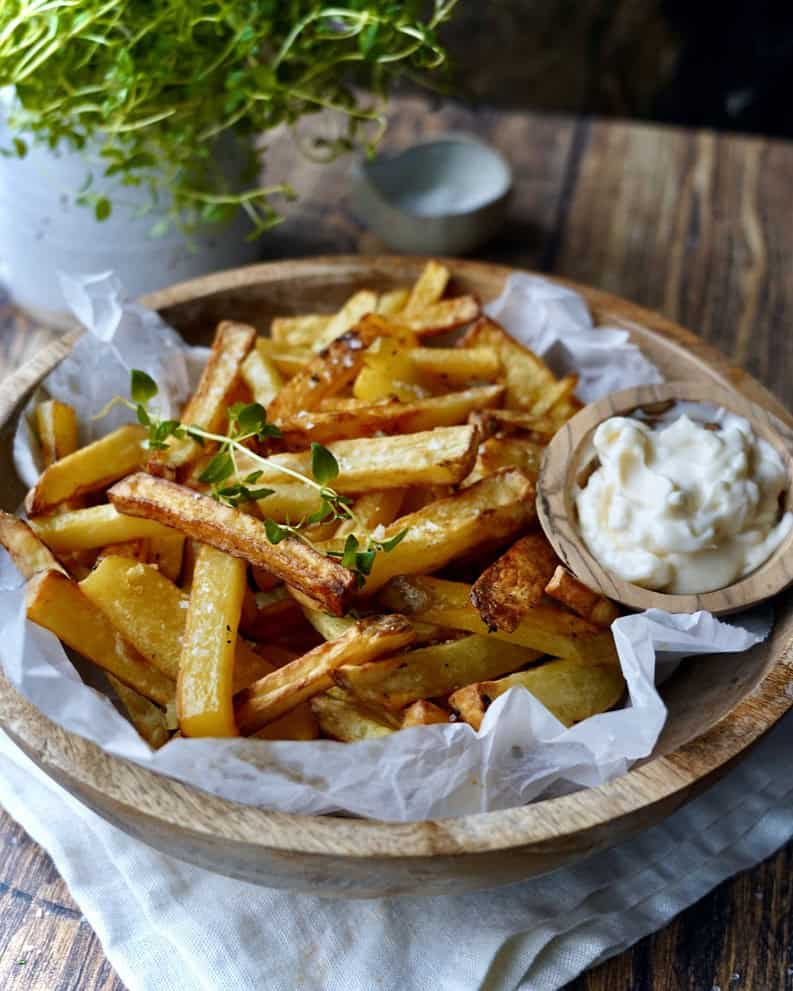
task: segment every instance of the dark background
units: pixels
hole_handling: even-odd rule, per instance
[[[456,67],[455,89],[459,95],[497,106],[636,118],[793,138],[793,0],[775,3],[762,0],[530,0],[460,0],[451,21],[441,31]]]

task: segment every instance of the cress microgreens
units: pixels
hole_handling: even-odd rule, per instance
[[[130,380],[130,401],[118,396],[99,413],[100,417],[115,405],[124,404],[135,412],[138,422],[147,428],[149,450],[166,450],[171,439],[193,439],[203,446],[207,440],[218,444],[217,450],[199,475],[199,481],[210,486],[210,494],[217,501],[234,508],[246,503],[263,500],[273,493],[273,489],[255,486],[264,471],[258,469],[241,476],[237,456],[241,454],[248,460],[287,475],[315,489],[319,498],[318,509],[295,523],[264,519],[265,534],[270,544],[277,544],[290,535],[317,549],[303,529],[314,524],[335,521],[351,520],[360,534],[363,529],[352,508],[352,501],[328,485],[339,476],[339,463],[329,449],[315,442],[311,444],[311,477],[254,451],[245,443],[281,437],[281,432],[277,426],[268,422],[266,410],[258,403],[236,403],[227,408],[228,430],[226,435],[210,432],[198,426],[162,419],[148,406],[158,393],[157,383],[144,371],[132,369]],[[359,586],[363,586],[372,569],[377,552],[391,552],[405,537],[407,530],[403,530],[389,539],[379,539],[367,534],[363,547],[355,533],[348,534],[342,551],[328,551],[327,556],[340,561],[343,566],[354,572]]]

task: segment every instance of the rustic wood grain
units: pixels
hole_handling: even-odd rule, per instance
[[[514,162],[517,179],[516,207],[507,230],[481,253],[492,260],[538,267],[616,291],[693,328],[746,366],[781,397],[789,396],[792,345],[786,326],[793,315],[793,229],[789,223],[788,191],[793,171],[793,149],[786,144],[667,129],[571,120],[527,114],[470,113],[453,108],[438,114],[410,100],[395,113],[394,143],[429,128],[442,129],[456,122],[496,141]],[[568,991],[707,991],[712,987],[776,991],[793,987],[790,922],[793,917],[793,844],[765,863],[715,890],[662,931],[571,984]],[[74,911],[62,882],[53,880],[48,858],[32,845],[26,865],[6,853],[1,859],[0,986],[40,989],[122,988],[109,974],[97,943],[86,942],[73,918],[34,914],[31,942],[42,948],[57,977],[27,977],[18,985],[9,948],[18,916],[7,916],[8,892],[30,884],[39,898],[39,886],[52,902]],[[377,249],[343,205],[344,166],[336,165],[321,175],[303,166],[302,184],[309,196],[267,242],[265,254],[271,258],[325,251]],[[0,307],[0,376],[55,335],[36,329]],[[272,164],[294,160],[289,143],[278,143]],[[0,838],[13,837],[17,829],[6,816],[0,819]]]

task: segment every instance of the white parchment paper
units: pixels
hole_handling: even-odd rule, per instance
[[[542,796],[605,783],[651,752],[666,719],[666,710],[655,685],[686,656],[748,650],[767,636],[772,622],[768,611],[725,624],[706,613],[678,617],[656,610],[617,619],[613,629],[629,698],[622,709],[592,717],[568,730],[525,689],[513,688],[489,708],[479,733],[462,723],[413,728],[376,740],[345,744],[330,741],[272,742],[253,740],[173,740],[158,751],[152,751],[104,693],[83,683],[56,637],[24,619],[23,582],[3,551],[0,555],[0,637],[6,674],[15,686],[49,718],[114,753],[228,799],[301,814],[340,811],[388,820],[405,821],[508,808]],[[49,394],[77,407],[86,440],[106,432],[130,417],[126,410],[115,410],[112,418],[91,422],[90,417],[116,394],[127,395],[129,368],[143,368],[159,382],[163,412],[174,413],[196,379],[204,353],[189,347],[153,313],[124,301],[119,284],[111,272],[99,276],[65,280],[64,291],[72,307],[89,331],[73,353],[43,384]],[[661,381],[658,372],[621,330],[595,329],[579,295],[536,277],[515,275],[488,309],[512,334],[545,357],[557,372],[575,371],[580,375],[579,394],[587,402],[622,386]],[[15,438],[15,466],[25,482],[33,485],[38,473],[38,454],[23,416]]]

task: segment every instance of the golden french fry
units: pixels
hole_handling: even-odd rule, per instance
[[[326,328],[332,319],[332,315],[326,314],[304,314],[294,316],[276,317],[271,321],[270,336],[273,344],[285,350],[301,349],[310,351],[314,342]]]
[[[70,405],[51,399],[38,404],[35,410],[36,431],[38,436],[43,464],[47,466],[74,452],[78,446],[78,428],[75,410]]]
[[[256,343],[256,349],[261,356],[270,360],[283,379],[290,379],[313,359],[315,358],[315,353],[308,349],[300,349],[288,348],[269,338],[258,337]]]
[[[115,628],[150,664],[175,681],[178,675],[190,597],[153,567],[122,557],[105,557],[80,583],[80,589],[87,598],[104,613]],[[233,691],[241,690],[271,671],[277,665],[257,653],[238,637],[233,679]]]
[[[388,317],[397,315],[403,310],[410,295],[410,290],[402,288],[384,292],[379,298],[377,304],[376,312],[381,315]]]
[[[82,494],[100,490],[140,467],[146,455],[143,445],[146,435],[144,428],[136,424],[129,424],[55,462],[45,469],[34,488],[28,493],[25,503],[26,512],[31,516],[39,515],[53,508],[62,502]]]
[[[514,631],[494,630],[491,635],[496,639],[529,647],[551,655],[594,665],[619,664],[611,632],[555,606],[539,604],[530,609],[521,619]],[[481,634],[490,632],[470,601],[471,587],[465,583],[448,581],[431,577],[401,577],[392,581],[379,596],[380,604],[414,619]]]
[[[422,647],[379,661],[359,666],[343,666],[334,671],[334,679],[338,685],[363,701],[381,705],[388,709],[400,710],[418,699],[444,696],[471,682],[491,679],[523,667],[541,656],[537,651],[499,641],[492,637],[472,635],[448,642]]]
[[[315,739],[319,737],[319,725],[317,719],[312,710],[311,704],[307,702],[291,710],[279,719],[265,726],[253,735],[255,738],[269,740],[287,740],[302,741]]]
[[[437,570],[457,558],[470,555],[477,549],[502,542],[517,534],[536,518],[533,484],[518,471],[504,470],[446,499],[441,499],[410,515],[401,517],[384,530],[383,540],[389,540],[405,529],[406,535],[392,551],[377,555],[363,591],[368,596],[396,575],[424,574]]]
[[[536,443],[547,443],[557,431],[560,424],[554,415],[536,416],[523,410],[497,409],[489,409],[471,414],[469,421],[475,424],[486,439],[496,435],[507,437],[514,434],[529,434]],[[462,354],[470,349],[460,349]]]
[[[60,572],[48,571],[34,576],[27,586],[27,615],[30,620],[50,630],[64,643],[150,700],[164,706],[174,699],[175,682],[152,666],[122,637],[100,609],[87,598],[76,584]]]
[[[594,592],[584,585],[561,565],[558,565],[545,588],[546,593],[584,618],[601,627],[610,627],[612,622],[620,616],[619,608],[608,599]]]
[[[366,533],[370,533],[379,526],[386,526],[393,522],[399,513],[407,490],[403,488],[390,488],[366,493],[357,499],[354,505],[354,511],[358,523],[352,519],[343,521],[339,523],[334,535],[336,539],[346,538],[350,533],[355,533],[357,525],[361,525]],[[359,534],[359,540],[363,539],[364,534]]]
[[[336,688],[313,697],[310,704],[323,735],[345,742],[379,738],[389,735],[401,727],[399,720],[385,710],[377,707],[364,705],[347,693]]]
[[[402,728],[405,729],[417,726],[449,723],[450,719],[448,712],[435,704],[425,699],[419,699],[404,710],[402,721]]]
[[[451,695],[448,702],[478,731],[487,708],[496,698],[513,687],[524,687],[568,727],[591,716],[609,709],[622,699],[626,685],[619,667],[586,665],[570,660],[551,660],[527,670],[518,672],[497,680],[470,685]]]
[[[413,314],[399,313],[399,322],[422,338],[445,333],[476,320],[482,309],[474,296],[467,295],[440,301]]]
[[[108,680],[132,723],[140,735],[154,750],[162,746],[168,741],[170,734],[168,730],[166,716],[164,711],[135,690],[130,688],[114,676],[107,674]]]
[[[491,347],[446,348],[421,347],[407,350],[408,359],[422,381],[436,379],[436,384],[460,386],[467,386],[475,380],[490,381],[498,377],[501,371],[501,362],[497,351]]]
[[[574,375],[567,375],[546,388],[543,392],[535,401],[529,411],[533,416],[540,417],[549,415],[563,403],[571,398],[578,383],[578,377]]]
[[[111,502],[123,513],[156,520],[181,531],[186,535],[264,568],[313,599],[320,607],[338,615],[343,614],[356,586],[355,574],[294,538],[288,536],[276,545],[269,544],[262,522],[233,508],[221,504],[209,497],[164,479],[138,472],[116,484],[108,493]]]
[[[186,540],[183,534],[175,530],[169,530],[168,532],[160,535],[151,536],[147,539],[148,549],[148,561],[157,566],[160,573],[174,582],[178,581],[181,575]]]
[[[443,264],[431,259],[425,266],[421,274],[414,285],[404,306],[404,313],[411,315],[419,313],[440,300],[445,290],[450,277],[450,272]]]
[[[281,427],[287,445],[303,449],[312,441],[327,444],[334,441],[378,434],[407,434],[464,423],[472,412],[496,405],[503,399],[504,389],[502,385],[489,385],[422,399],[410,403],[380,402],[368,406],[349,409],[317,410],[295,413],[281,421]]]
[[[0,510],[0,543],[8,552],[15,566],[25,579],[30,579],[33,575],[51,570],[67,573],[48,548],[25,522],[6,512]]]
[[[316,333],[315,338],[307,345],[317,352],[328,346],[331,342],[357,325],[364,316],[377,310],[378,298],[376,293],[368,290],[361,290],[353,295],[336,314],[332,317],[324,328]]]
[[[532,481],[537,481],[544,447],[529,440],[517,437],[509,437],[493,436],[482,442],[479,446],[476,463],[470,475],[464,480],[463,485],[468,486],[504,468],[516,468]]]
[[[401,402],[409,402],[426,397],[429,391],[421,383],[421,376],[410,358],[410,351],[402,346],[398,340],[390,337],[380,337],[375,340],[365,353],[362,367],[357,376],[353,385],[353,396],[360,402],[373,403],[383,399],[393,398]]]
[[[284,380],[272,360],[257,349],[252,349],[242,363],[241,368],[241,376],[250,390],[254,401],[266,408],[283,386]]]
[[[299,658],[263,678],[238,695],[235,701],[237,722],[243,733],[255,732],[301,703],[331,688],[333,671],[343,665],[363,664],[407,646],[414,638],[412,627],[402,616],[380,616],[357,622],[338,638],[320,645]]]
[[[523,615],[533,606],[542,601],[546,587],[558,565],[558,558],[543,533],[534,533],[521,538],[482,573],[471,589],[471,600],[488,628],[510,632],[514,631]]]
[[[174,531],[152,520],[121,514],[111,504],[103,504],[53,515],[32,517],[29,523],[39,538],[56,553],[87,550],[149,537],[170,537]]]
[[[149,557],[149,550],[148,541],[144,539],[135,539],[108,545],[100,550],[96,558],[94,566],[99,564],[108,557],[121,557],[142,563],[148,563]]]

